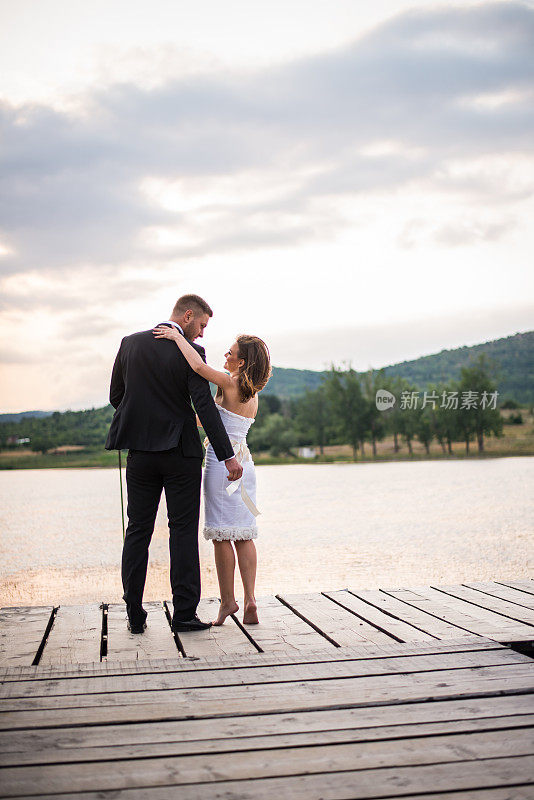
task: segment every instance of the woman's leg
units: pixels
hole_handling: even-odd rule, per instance
[[[257,563],[257,555],[255,545],[253,540],[235,541],[239,567],[244,589],[244,613],[243,622],[246,624],[258,624],[257,608],[255,598],[255,586]]]
[[[215,625],[222,625],[228,615],[237,612],[239,608],[235,600],[234,587],[235,557],[233,547],[231,541],[214,541],[215,562],[216,566],[220,591],[220,597],[221,603],[218,618],[212,623]]]

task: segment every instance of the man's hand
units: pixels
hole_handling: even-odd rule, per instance
[[[225,465],[228,471],[228,480],[233,481],[237,480],[242,477],[243,469],[235,456],[225,461]]]

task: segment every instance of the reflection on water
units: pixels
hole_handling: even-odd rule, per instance
[[[260,510],[258,593],[314,591],[350,587],[379,587],[530,577],[534,512],[534,457],[478,460],[398,463],[276,466],[258,468],[258,502]],[[2,582],[1,605],[31,605],[121,600],[120,564],[122,543],[118,472],[104,469],[0,471],[2,541],[0,571]],[[145,600],[170,598],[168,535],[163,497],[151,546]],[[218,593],[211,544],[200,538],[204,596]]]

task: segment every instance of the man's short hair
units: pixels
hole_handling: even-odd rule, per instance
[[[208,303],[199,296],[194,294],[187,294],[179,298],[176,302],[173,311],[173,316],[182,316],[186,311],[191,310],[193,311],[195,315],[202,314],[206,314],[210,317],[213,317],[213,312]]]

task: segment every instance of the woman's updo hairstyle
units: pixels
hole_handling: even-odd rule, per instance
[[[267,345],[259,337],[248,335],[239,335],[237,339],[238,351],[238,358],[243,360],[244,364],[240,368],[238,379],[240,402],[245,403],[265,387],[271,375],[270,355]]]

